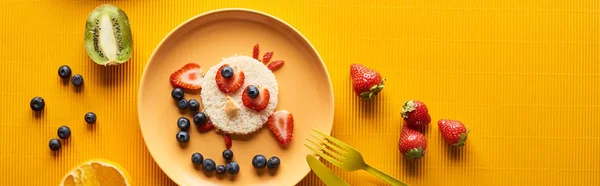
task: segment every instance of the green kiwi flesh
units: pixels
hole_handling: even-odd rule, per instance
[[[89,14],[86,23],[84,42],[85,48],[89,57],[96,63],[102,65],[116,65],[124,63],[130,59],[132,51],[132,38],[129,20],[128,17],[123,10],[113,5],[105,4],[97,7]]]

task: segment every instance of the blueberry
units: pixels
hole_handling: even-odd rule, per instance
[[[228,173],[232,174],[236,174],[238,173],[240,168],[238,163],[234,161],[232,162],[231,162],[226,165],[226,169]]]
[[[84,117],[85,121],[89,124],[94,124],[96,121],[97,116],[96,115],[94,112],[87,112]]]
[[[179,131],[176,136],[178,142],[183,143],[187,143],[189,141],[190,137],[188,132],[186,131]]]
[[[30,106],[32,110],[36,111],[40,111],[44,109],[45,105],[45,102],[43,98],[39,97],[34,97],[30,102]]]
[[[222,153],[222,156],[225,160],[230,161],[233,157],[233,152],[231,150],[227,149],[228,150],[224,150]]]
[[[204,159],[203,155],[198,152],[194,153],[191,157],[191,160],[194,165],[198,165],[203,164],[201,163],[205,160]]]
[[[232,77],[234,73],[233,68],[227,65],[228,66],[224,66],[221,70],[221,73],[222,77],[226,78],[227,79],[231,78]]]
[[[270,169],[276,169],[278,168],[280,164],[280,159],[276,156],[274,156],[270,158],[267,163],[267,167]]]
[[[180,100],[183,99],[184,95],[184,91],[180,88],[176,87],[178,88],[174,88],[171,93],[172,98],[176,100]]]
[[[266,167],[267,161],[266,157],[260,154],[253,156],[252,163],[253,167],[258,168],[264,168]]]
[[[67,126],[60,126],[58,129],[57,133],[60,138],[62,139],[66,139],[70,137],[71,133],[71,129]]]
[[[194,123],[198,126],[200,126],[204,125],[207,121],[206,115],[202,112],[200,112],[196,113],[193,117],[193,119]]]
[[[75,74],[72,78],[71,83],[72,81],[72,84],[78,87],[82,85],[83,83],[83,77],[79,74]]]
[[[258,97],[259,93],[259,92],[258,88],[253,85],[249,85],[247,91],[247,95],[251,98],[253,99]]]
[[[177,124],[178,128],[184,131],[188,131],[190,127],[190,123],[189,119],[188,119],[184,117],[180,117],[177,121]]]
[[[71,75],[71,69],[70,67],[66,65],[63,65],[59,67],[58,71],[58,75],[63,79],[69,78]]]
[[[200,107],[200,106],[199,102],[195,99],[190,99],[188,105],[190,109],[190,110],[194,111],[198,111]]]
[[[226,167],[223,165],[217,165],[215,170],[217,174],[222,174],[226,172]]]
[[[208,158],[204,160],[202,164],[202,167],[205,171],[210,172],[214,171],[216,167],[216,165],[214,161],[212,159]]]
[[[49,148],[53,151],[59,151],[57,150],[61,149],[62,144],[61,143],[57,138],[54,138],[50,140],[49,143]]]
[[[187,108],[188,106],[188,101],[184,99],[182,99],[178,101],[178,108],[182,110]]]

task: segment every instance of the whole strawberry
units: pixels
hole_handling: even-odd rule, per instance
[[[424,135],[418,131],[410,128],[405,125],[402,128],[401,135],[399,141],[399,149],[400,151],[406,159],[411,160],[419,159],[425,155],[427,146],[427,142]]]
[[[409,127],[416,128],[427,126],[431,121],[431,118],[428,112],[426,105],[422,102],[418,100],[411,100],[404,103],[401,114],[404,119],[404,120]]]
[[[384,87],[384,83],[385,79],[382,79],[381,75],[377,72],[360,64],[352,64],[350,68],[350,72],[352,80],[354,92],[358,95],[363,99],[369,99],[373,97],[379,93]]]
[[[470,130],[466,128],[462,122],[457,120],[442,119],[438,121],[438,127],[446,142],[454,146],[459,146],[459,147],[464,145],[468,135],[469,131]]]

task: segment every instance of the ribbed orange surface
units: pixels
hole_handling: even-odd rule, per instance
[[[8,0],[0,2],[0,136],[0,185],[55,185],[72,166],[91,158],[105,158],[123,164],[138,185],[174,185],[153,162],[145,146],[138,126],[136,105],[139,80],[144,66],[155,47],[170,30],[189,18],[209,10],[232,7],[251,8],[277,16],[297,28],[313,43],[324,59],[332,79],[336,105],[333,135],[360,150],[368,163],[412,185],[600,185],[599,79],[600,73],[600,2],[592,0],[554,1],[537,0],[531,1],[506,0],[484,1],[469,0],[461,1],[324,1],[135,1]],[[88,58],[82,45],[86,15],[97,6],[107,1],[122,8],[128,13],[132,26],[134,41],[134,56],[128,63],[115,67],[97,66]],[[404,160],[397,149],[401,120],[400,112],[403,101],[417,98],[428,105],[433,121],[426,133],[428,144],[427,156],[412,164]],[[357,62],[376,69],[387,79],[385,90],[374,100],[362,103],[352,94],[349,76],[349,64]],[[441,118],[460,119],[472,129],[465,149],[454,149],[444,144],[435,122]],[[382,181],[364,171],[348,173],[332,166],[336,173],[353,185],[385,185]],[[69,82],[62,82],[57,75],[57,68],[66,63],[85,78],[85,87],[78,92]],[[60,152],[53,154],[48,147],[48,141],[56,136],[56,129],[62,125],[70,126],[73,133]],[[33,96],[43,96],[47,104],[43,114],[36,117],[28,106]],[[90,128],[82,119],[88,110],[98,113],[98,123]],[[323,183],[311,172],[299,185],[319,185]]]

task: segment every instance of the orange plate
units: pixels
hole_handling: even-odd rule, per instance
[[[311,170],[304,159],[309,150],[302,145],[312,127],[329,134],[333,124],[333,91],[327,71],[321,58],[312,45],[296,30],[286,23],[272,16],[251,10],[239,9],[223,9],[202,14],[187,21],[170,33],[158,46],[151,57],[144,71],[139,90],[138,111],[141,131],[147,146],[154,159],[163,171],[179,185],[295,185]],[[192,112],[180,112],[170,94],[173,88],[169,81],[169,75],[187,63],[195,62],[201,65],[204,71],[220,62],[222,58],[237,54],[251,56],[253,47],[256,43],[260,43],[261,55],[267,51],[274,51],[273,60],[285,60],[285,65],[274,72],[279,84],[279,103],[276,110],[284,109],[290,111],[295,118],[294,138],[287,148],[281,147],[266,125],[261,130],[250,136],[233,136],[233,144],[234,160],[240,164],[240,173],[235,176],[227,175],[217,177],[215,173],[208,175],[191,164],[191,155],[195,152],[200,152],[204,157],[214,159],[217,165],[226,163],[221,154],[225,147],[223,137],[215,132],[201,133],[196,130],[193,122],[190,131],[190,141],[184,147],[178,143],[174,135],[179,131],[175,121],[182,116],[192,119]],[[281,160],[281,166],[277,172],[257,172],[250,163],[255,154],[262,154],[267,157],[278,156]],[[200,100],[200,93],[186,93],[185,98]]]

